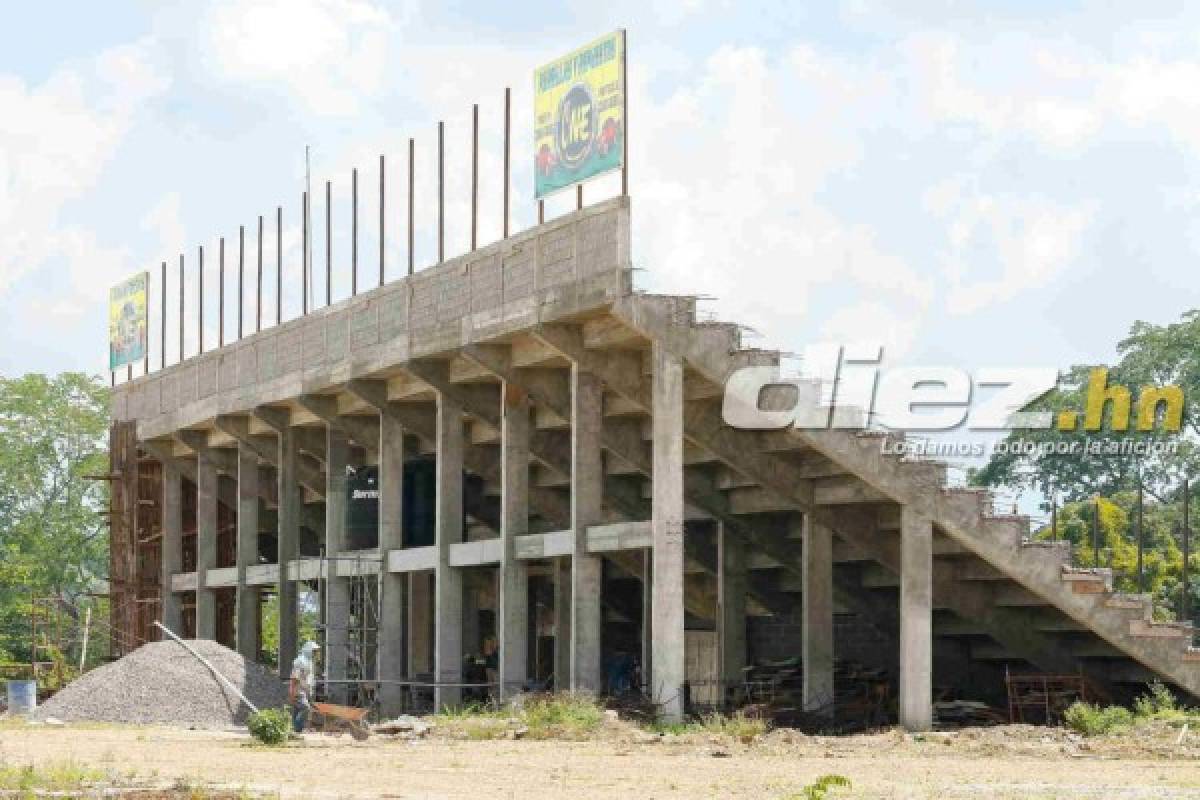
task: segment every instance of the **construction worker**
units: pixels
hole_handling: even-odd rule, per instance
[[[310,640],[305,642],[293,663],[289,683],[288,696],[292,711],[293,728],[296,733],[302,733],[307,724],[311,710],[311,699],[315,684],[315,669],[313,659],[314,652],[320,649],[316,643]]]

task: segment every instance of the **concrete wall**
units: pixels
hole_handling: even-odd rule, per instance
[[[259,405],[282,401],[413,359],[445,352],[471,342],[604,304],[630,292],[629,199],[618,197],[341,302],[115,388],[111,410],[114,420],[137,420],[139,440],[153,439],[214,418],[219,414],[246,412]]]

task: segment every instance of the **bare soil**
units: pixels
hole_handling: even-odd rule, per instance
[[[839,774],[851,780],[852,787],[828,793],[829,800],[841,798],[1086,798],[1097,800],[1200,797],[1200,738],[1177,745],[1178,731],[1165,726],[1119,737],[1084,740],[1060,730],[1015,726],[914,736],[895,731],[848,737],[813,737],[777,730],[748,744],[704,735],[657,737],[615,722],[592,741],[568,742],[514,740],[472,741],[436,735],[414,740],[376,736],[361,744],[346,736],[311,734],[281,749],[253,745],[244,731],[195,731],[149,726],[0,726],[0,763],[47,765],[69,761],[108,772],[129,784],[165,786],[199,784],[290,798],[597,798],[713,798],[783,800],[803,797],[802,789],[822,775]]]

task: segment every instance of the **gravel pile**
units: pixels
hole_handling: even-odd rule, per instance
[[[250,710],[202,664],[175,641],[148,643],[115,662],[91,671],[58,692],[36,711],[35,718],[53,717],[65,721],[94,721],[145,724],[163,724],[182,727],[216,729],[243,724]],[[188,642],[258,708],[281,707],[286,701],[286,688],[276,674],[214,641],[199,640]]]

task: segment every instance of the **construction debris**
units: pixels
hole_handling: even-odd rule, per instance
[[[211,671],[176,642],[165,641],[146,644],[117,661],[89,672],[57,693],[38,709],[34,718],[43,720],[52,717],[67,721],[92,721],[141,724],[160,724],[190,728],[217,729],[243,724],[250,710],[238,697],[215,678]],[[199,640],[189,643],[258,708],[280,707],[286,702],[286,689],[275,673],[212,641]]]
[[[392,719],[381,722],[372,726],[372,731],[378,734],[396,736],[400,738],[421,738],[428,734],[432,727],[431,724],[417,717],[407,715],[403,715]]]

